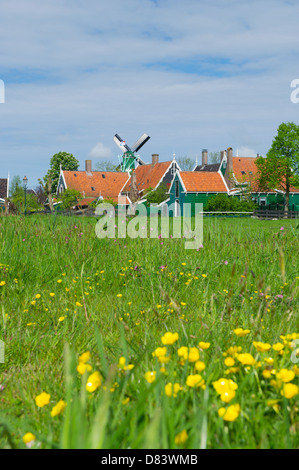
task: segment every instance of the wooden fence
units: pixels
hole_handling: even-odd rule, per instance
[[[254,211],[253,216],[254,217],[261,219],[268,219],[266,220],[273,219],[294,219],[299,218],[299,211],[297,211],[269,210],[265,209],[267,210],[258,210]]]

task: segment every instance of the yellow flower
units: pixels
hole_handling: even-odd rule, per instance
[[[276,351],[278,351],[278,352],[282,350],[283,350],[284,346],[282,343],[278,342],[278,343],[273,344],[272,348]]]
[[[127,397],[122,400],[122,404],[125,405],[129,403],[130,399],[131,398]]]
[[[286,383],[288,384],[284,384],[283,389],[281,392],[282,395],[288,399],[290,399],[297,395],[299,393],[299,389],[297,385],[290,383]]]
[[[197,348],[195,347],[189,349],[188,358],[189,362],[194,362],[198,361],[200,356],[199,357],[199,352]]]
[[[34,442],[36,438],[36,436],[30,432],[29,432],[25,434],[22,439],[25,444],[29,444]]]
[[[235,335],[240,336],[245,336],[249,334],[250,332],[250,330],[243,330],[243,328],[236,328],[234,331]]]
[[[238,386],[234,381],[230,379],[221,378],[217,381],[213,382],[213,386],[216,391],[219,395],[221,395],[232,390],[234,391],[235,390],[239,387]]]
[[[206,367],[204,362],[200,361],[197,361],[195,364],[195,369],[199,372],[203,371],[205,368]]]
[[[271,349],[271,345],[267,343],[259,342],[254,341],[253,344],[256,349],[260,352],[265,352],[270,350]]]
[[[144,376],[147,381],[147,382],[152,383],[156,380],[156,371],[149,371],[147,372],[146,372],[145,376]]]
[[[165,394],[169,397],[174,396],[172,397],[176,397],[179,391],[183,389],[180,385],[179,383],[171,384],[173,383],[169,383],[165,385]]]
[[[208,276],[206,274],[202,274],[202,277],[205,278]]]
[[[59,317],[58,321],[60,322],[64,321],[65,317],[64,316],[60,316],[62,317]]]
[[[220,395],[220,399],[226,403],[228,403],[234,398],[236,394],[234,390],[228,390]]]
[[[55,296],[55,293],[50,293],[50,296],[53,297]]]
[[[220,408],[218,411],[219,416],[223,418],[225,421],[229,421],[231,422],[235,421],[238,417],[240,413],[240,405],[238,404],[237,404],[229,406],[226,410],[225,408]]]
[[[85,363],[89,361],[91,357],[91,355],[89,351],[86,352],[81,355],[80,355],[78,359],[79,363]]]
[[[210,347],[210,343],[206,342],[199,342],[199,344],[198,344],[200,348],[204,350],[209,348]]]
[[[242,353],[244,354],[239,354],[237,355],[237,359],[244,365],[253,365],[255,363],[255,359],[254,358],[251,354],[247,353]]]
[[[34,297],[37,299],[41,298],[41,296],[42,295],[38,294]],[[29,432],[29,434],[30,434],[30,433]]]
[[[184,444],[187,440],[188,439],[188,435],[185,429],[175,436],[175,444],[178,445]]]
[[[87,381],[86,388],[86,390],[90,392],[94,392],[96,390],[101,386],[102,382],[102,378],[99,372],[97,371],[90,375]]]
[[[179,336],[177,332],[173,333],[169,332],[167,332],[162,336],[161,340],[164,345],[171,345],[179,339]]]
[[[77,300],[76,305],[78,307],[82,307],[83,305],[79,302]]]
[[[124,357],[120,357],[118,364],[118,368],[121,370],[131,370],[135,367],[133,366],[135,365],[131,364],[126,365],[126,358]]]
[[[118,298],[122,297],[122,294],[117,294],[117,297],[120,297]]]
[[[190,375],[188,376],[186,381],[186,385],[193,388],[194,387],[200,387],[204,386],[204,381],[200,375],[198,374],[194,374],[196,375]]]
[[[277,379],[280,380],[285,383],[289,382],[293,380],[295,376],[295,373],[291,370],[285,369],[281,369],[276,375]]]
[[[267,369],[263,370],[262,374],[264,378],[268,379],[270,378],[272,374],[271,375],[271,370]]]
[[[62,281],[60,278],[58,281],[57,279],[57,283],[60,283],[58,284],[62,283]]]
[[[153,357],[157,357],[166,356],[167,350],[167,348],[165,347],[158,347],[152,354]]]
[[[188,348],[184,346],[180,347],[182,348],[179,348],[177,352],[179,357],[180,357],[184,360],[187,360],[188,358]]]
[[[89,372],[92,370],[92,366],[88,364],[81,362],[83,363],[79,363],[77,367],[77,370],[82,376],[86,371]]]
[[[271,357],[267,357],[269,358],[264,358],[264,362],[266,362],[266,364],[271,365],[275,364],[274,363],[274,359]]]
[[[234,365],[235,364],[235,360],[231,357],[228,357],[224,360],[224,364],[229,367]]]
[[[47,392],[43,392],[35,398],[35,402],[38,407],[42,407],[48,404],[50,400],[50,394],[45,393]]]
[[[67,403],[65,401],[61,400],[52,408],[51,415],[52,417],[56,416],[63,412],[63,411],[67,405]]]

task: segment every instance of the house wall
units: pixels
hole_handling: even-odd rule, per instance
[[[168,206],[175,203],[176,200],[179,200],[181,211],[181,215],[183,215],[183,203],[191,203],[191,216],[195,216],[195,203],[202,203],[204,209],[209,201],[212,197],[219,193],[206,193],[201,192],[195,193],[185,193],[178,177],[178,175],[176,175],[169,194],[169,198]],[[179,197],[176,199],[175,194],[176,179],[179,183]]]
[[[284,195],[280,193],[252,193],[252,197],[256,200],[260,208],[271,210],[284,210]],[[289,206],[289,210],[299,211],[299,192],[290,194]],[[267,203],[262,205],[263,200]]]

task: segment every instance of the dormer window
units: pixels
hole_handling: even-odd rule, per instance
[[[245,175],[247,173],[245,171],[241,171],[242,175]]]
[[[95,187],[91,187],[92,191],[95,191]]]

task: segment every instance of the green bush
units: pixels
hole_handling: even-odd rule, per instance
[[[205,208],[206,211],[215,211],[224,212],[228,211],[237,212],[250,212],[254,210],[257,206],[254,201],[248,200],[241,200],[234,196],[228,196],[225,194],[218,194],[209,200]]]

